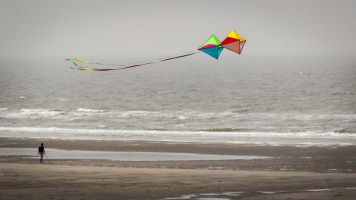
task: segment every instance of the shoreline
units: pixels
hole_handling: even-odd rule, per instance
[[[356,146],[267,146],[244,144],[226,144],[180,143],[129,141],[53,140],[20,139],[12,138],[0,138],[0,148],[33,148],[35,151],[41,142],[45,143],[45,148],[52,149],[109,152],[136,152],[187,153],[221,155],[232,155],[267,156],[267,159],[242,160],[206,160],[118,161],[107,159],[45,159],[44,164],[39,164],[39,160],[18,156],[0,156],[0,199],[12,200],[19,199],[55,199],[90,200],[103,199],[107,200],[116,199],[134,200],[139,199],[146,200],[163,200],[182,199],[193,200],[200,199],[233,200],[237,199],[248,200],[274,199],[279,200],[322,199],[353,200],[356,195]]]
[[[50,148],[66,150],[103,151],[126,151],[149,152],[189,153],[213,154],[240,155],[251,155],[274,156],[288,156],[292,157],[299,156],[299,157],[308,155],[312,156],[314,155],[332,157],[342,154],[346,156],[356,153],[356,145],[327,145],[323,146],[315,145],[268,145],[244,143],[233,144],[229,143],[206,143],[172,142],[152,141],[130,140],[81,140],[59,139],[37,139],[27,138],[23,139],[13,138],[6,138],[0,137],[0,148],[37,148],[41,142],[45,144],[46,148]]]
[[[289,131],[281,132],[237,131],[227,129],[214,129],[213,131],[203,130],[190,131],[186,130],[177,131],[171,130],[131,130],[109,129],[80,129],[51,127],[0,127],[1,137],[6,138],[49,139],[59,140],[63,139],[70,140],[83,140],[94,141],[98,140],[107,141],[126,141],[167,142],[192,143],[206,143],[212,144],[216,143],[229,144],[247,144],[260,145],[283,146],[289,145],[292,146],[331,146],[335,145],[344,146],[356,145],[356,134],[351,132],[339,131],[331,131],[323,132],[315,131],[287,132]]]
[[[77,165],[94,166],[98,165],[105,166],[152,168],[170,168],[193,169],[215,169],[238,170],[280,171],[301,171],[320,172],[327,173],[331,172],[340,173],[356,173],[356,146],[305,146],[301,147],[291,146],[267,146],[243,144],[217,144],[177,143],[155,142],[131,141],[99,141],[77,140],[44,140],[26,139],[22,140],[6,138],[0,138],[0,148],[33,148],[35,151],[41,142],[45,143],[45,148],[64,150],[72,150],[106,152],[132,152],[175,153],[221,155],[269,157],[266,159],[238,160],[182,160],[178,161],[174,160],[152,161],[118,161],[107,159],[54,159],[44,160],[49,164]],[[19,156],[0,156],[0,163],[37,163],[37,160]]]

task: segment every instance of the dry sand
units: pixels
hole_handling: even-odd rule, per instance
[[[37,160],[15,156],[0,156],[0,199],[121,199],[125,200],[134,199],[202,199],[207,198],[211,200],[236,199],[343,199],[356,199],[356,150],[355,146],[339,147],[284,147],[241,145],[155,143],[132,141],[66,141],[50,140],[45,142],[46,147],[65,149],[127,151],[189,152],[194,153],[270,156],[274,159],[245,161],[191,161],[129,162],[102,160],[46,160],[44,165],[38,164]],[[34,140],[0,139],[0,147],[31,147],[36,148],[40,141]]]

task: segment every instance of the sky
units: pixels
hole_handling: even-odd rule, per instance
[[[63,0],[59,1],[51,0],[0,0],[0,57],[38,57],[55,56],[59,57],[78,56],[114,56],[127,57],[141,55],[150,56],[169,55],[194,50],[214,33],[222,40],[234,28],[247,39],[245,54],[252,55],[281,55],[285,56],[302,55],[354,55],[356,51],[356,0],[219,0],[156,0],[152,1],[118,0]]]

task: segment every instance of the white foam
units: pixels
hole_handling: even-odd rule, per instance
[[[8,120],[2,126],[14,124],[15,119],[25,119],[20,121],[16,121],[16,124],[30,124],[41,126],[53,126],[54,122],[58,126],[64,127],[70,123],[77,123],[82,127],[88,127],[92,128],[97,127],[97,124],[104,124],[108,127],[116,128],[123,127],[122,129],[147,129],[192,131],[213,132],[223,133],[226,132],[239,133],[241,137],[277,138],[275,137],[286,138],[304,139],[311,138],[331,138],[338,134],[342,138],[354,131],[352,124],[356,119],[356,114],[317,114],[295,113],[237,113],[229,110],[217,112],[190,110],[162,110],[158,111],[138,110],[107,110],[92,108],[80,107],[82,108],[66,109],[61,110],[42,108],[21,108],[23,109],[12,108],[4,110],[0,110],[0,118],[14,119],[14,121]],[[41,121],[30,120],[30,123],[26,119],[41,119]],[[303,141],[304,145],[309,141]],[[312,141],[312,145],[315,145],[315,141]],[[323,140],[320,144],[324,144]],[[344,144],[348,144],[347,140]],[[341,142],[335,142],[340,144]]]
[[[46,109],[39,108],[37,109],[27,109],[23,108],[19,110],[14,110],[6,109],[0,110],[1,111],[0,116],[6,118],[12,118],[16,119],[27,118],[44,118],[56,116],[64,113],[62,111]]]
[[[78,112],[82,112],[93,113],[104,112],[105,110],[92,109],[86,108],[78,108],[77,110]]]
[[[21,109],[21,112],[25,115],[36,115],[51,116],[59,114],[63,113],[62,112],[54,110],[44,109]]]
[[[100,133],[114,133],[121,134],[119,133],[144,134],[157,135],[161,134],[174,135],[183,135],[187,136],[191,135],[200,136],[215,136],[219,137],[224,136],[228,136],[232,137],[236,136],[240,137],[263,138],[323,138],[338,139],[336,138],[351,139],[356,139],[356,133],[345,133],[323,132],[315,132],[311,131],[305,132],[221,132],[199,131],[170,131],[148,130],[123,130],[101,129],[73,129],[69,128],[49,127],[0,127],[0,131],[11,131],[34,132],[62,132],[85,133],[93,133],[91,134]],[[61,112],[55,111],[49,111],[50,114],[57,114]],[[33,111],[27,111],[31,113]],[[43,111],[46,113],[48,111]]]
[[[324,133],[312,132],[280,133],[272,132],[220,132],[198,131],[167,131],[145,130],[122,130],[100,129],[79,129],[50,127],[0,127],[0,137],[29,138],[67,139],[76,139],[99,140],[132,140],[155,141],[185,142],[206,143],[249,143],[258,144],[281,145],[287,144],[296,145],[356,145],[356,134],[348,133],[338,133],[328,132]]]
[[[68,101],[68,99],[64,98],[55,98],[55,100],[64,101]]]
[[[268,129],[268,124],[271,120],[278,121],[290,120],[305,121],[319,120],[326,121],[330,120],[347,121],[351,121],[356,120],[356,114],[316,114],[294,113],[238,113],[233,111],[211,112],[206,112],[191,110],[175,110],[177,111],[167,110],[156,111],[138,110],[125,111],[119,110],[105,110],[89,108],[78,108],[74,110],[69,110],[65,111],[70,115],[81,113],[93,114],[98,113],[105,113],[109,117],[113,116],[120,117],[145,118],[151,119],[152,117],[157,118],[175,118],[183,120],[186,119],[193,119],[202,120],[217,119],[232,120],[234,121],[239,120],[252,121],[249,123],[258,122],[256,123],[262,122],[263,123],[258,125],[264,125]],[[19,110],[17,109],[12,109],[12,112],[15,113],[27,111],[32,112],[34,115],[36,112],[51,111],[50,109],[36,108],[37,109],[29,108],[23,108]],[[66,101],[69,99],[61,98],[55,98],[55,100]]]

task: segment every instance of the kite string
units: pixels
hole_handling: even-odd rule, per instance
[[[67,59],[65,60],[71,61],[74,66],[70,68],[74,69],[92,71],[104,71],[121,70],[135,67],[147,65],[166,61],[189,56],[199,53],[199,51],[190,51],[188,52],[182,53],[175,56],[165,57],[157,59],[151,61],[141,62],[137,62],[134,64],[120,64],[122,65],[114,64],[106,64],[94,62],[91,62],[85,61],[79,58],[75,58]],[[102,66],[113,65],[111,68],[102,68],[88,67],[82,66],[84,65],[88,65],[90,64]]]
[[[179,56],[170,57],[166,57],[162,59],[159,59],[144,63],[138,64],[130,65],[116,69],[116,70],[120,70],[136,67],[152,64],[162,62],[171,60],[185,57],[193,55],[199,53],[198,51],[193,52],[192,50],[192,52],[184,54],[178,55]]]
[[[169,56],[171,57],[165,56],[167,57],[160,58],[150,61],[144,61],[126,64],[106,64],[97,62],[93,62],[85,61],[79,58],[70,58],[65,60],[71,61],[74,66],[74,68],[83,68],[83,69],[87,68],[94,69],[98,69],[99,72],[100,70],[100,68],[90,67],[85,67],[85,65],[89,65],[106,66],[110,66],[111,68],[109,69],[107,70],[118,70],[121,68],[130,68],[135,66],[139,66],[151,64],[165,61],[172,60],[178,58],[180,58],[196,54],[196,53],[200,53],[197,51],[191,51],[183,53],[182,53],[175,56]],[[116,67],[118,68],[113,68],[111,67]]]
[[[96,63],[92,63],[90,64],[95,64],[105,66],[106,64],[106,66],[110,65],[115,66],[127,66],[137,64],[139,64],[158,61],[163,60],[170,58],[183,57],[185,55],[193,53],[195,54],[196,53],[201,53],[198,51],[187,51],[189,52],[185,52],[177,54],[171,56],[167,56],[154,59],[150,61],[146,60],[136,61],[138,62],[133,62],[125,64],[119,64],[121,65],[116,64],[112,64]]]

